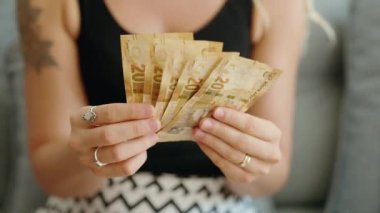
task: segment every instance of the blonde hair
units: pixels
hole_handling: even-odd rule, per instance
[[[337,36],[335,31],[329,22],[324,18],[321,15],[316,9],[314,4],[314,0],[305,0],[306,2],[306,8],[308,16],[308,18],[322,28],[329,40],[334,44],[335,44],[337,40]],[[256,8],[256,10],[261,18],[264,29],[264,32],[269,28],[270,24],[270,19],[268,14],[262,2],[262,0],[252,0]]]

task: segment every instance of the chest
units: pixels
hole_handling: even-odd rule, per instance
[[[153,0],[105,0],[105,4],[108,10],[121,27],[130,32],[148,33],[157,32],[180,31],[197,31],[213,20],[225,6],[227,0],[164,0],[157,1]]]

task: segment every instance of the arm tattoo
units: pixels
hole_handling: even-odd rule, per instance
[[[22,41],[24,59],[27,64],[33,68],[38,72],[41,72],[42,69],[48,67],[57,67],[57,63],[51,54],[50,50],[54,43],[50,40],[42,38],[40,34],[40,28],[37,22],[42,12],[42,9],[32,5],[30,0],[18,0],[18,16],[19,28],[21,35],[21,43]]]

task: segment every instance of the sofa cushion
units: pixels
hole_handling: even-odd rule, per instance
[[[0,127],[0,212],[32,212],[37,206],[42,204],[45,198],[34,178],[31,170],[27,153],[27,144],[25,132],[25,128],[23,104],[23,71],[21,59],[17,42],[17,29],[15,15],[15,7],[16,1],[12,0],[0,0],[0,119],[1,117]]]
[[[10,125],[11,121],[11,115],[10,111],[11,105],[11,101],[9,83],[7,80],[7,75],[4,66],[4,54],[9,43],[14,38],[15,32],[15,27],[12,21],[13,17],[13,9],[14,1],[10,0],[1,0],[0,3],[0,120],[1,118],[0,127],[0,212],[2,212],[5,197],[7,196],[7,192],[9,189],[8,181],[10,180],[11,169],[12,169],[10,157],[11,157],[10,147],[11,129]]]
[[[11,166],[10,165],[10,135],[11,131],[10,126],[11,118],[10,113],[10,109],[11,103],[10,105],[9,86],[6,80],[6,75],[2,64],[0,60],[0,116],[1,120],[0,125],[0,180],[0,210],[3,206],[4,200],[6,195],[9,178],[10,170]]]
[[[12,105],[11,109],[8,113],[12,115],[12,122],[10,122],[11,130],[11,136],[9,141],[12,145],[10,150],[11,154],[10,156],[12,169],[10,173],[10,179],[7,184],[9,189],[6,199],[6,210],[9,212],[30,212],[32,211],[44,203],[45,197],[35,180],[30,164],[27,148],[26,130],[24,105],[23,68],[19,45],[15,40],[9,47],[5,55],[5,69],[10,90],[9,94]]]
[[[362,0],[352,2],[352,14],[349,20],[346,61],[347,61],[346,91],[342,119],[342,125],[338,156],[331,193],[328,204],[327,212],[356,212],[367,213],[380,212],[380,98],[380,15],[379,11],[380,5],[380,1],[376,0]]]
[[[16,33],[16,28],[14,15],[15,7],[15,0],[0,0],[0,61],[2,62],[3,57],[6,50],[6,49],[11,41],[15,39]]]

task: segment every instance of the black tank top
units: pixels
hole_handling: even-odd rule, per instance
[[[87,97],[90,105],[98,105],[110,103],[121,103],[126,102],[123,78],[120,44],[120,34],[128,34],[115,20],[106,6],[103,0],[79,0],[81,19],[81,25],[80,34],[77,42],[79,54],[80,68],[81,75]],[[239,51],[243,57],[251,57],[251,25],[252,5],[251,0],[226,0],[225,4],[216,16],[204,27],[195,33],[194,37],[198,40],[211,40],[224,42],[224,51]],[[140,171],[149,171],[156,174],[163,173],[172,173],[182,176],[194,175],[205,176],[216,176],[221,175],[220,171],[203,153],[195,143],[191,142],[181,142],[179,143],[161,143],[148,150],[148,160],[143,166]]]

